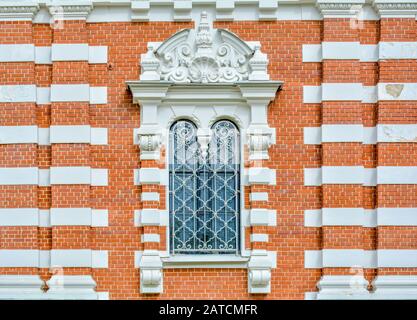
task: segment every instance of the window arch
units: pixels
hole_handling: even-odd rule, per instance
[[[238,128],[234,123],[228,120],[220,120],[212,125],[209,136],[198,138],[197,127],[190,120],[178,120],[170,127],[169,178],[170,249],[172,254],[224,254],[238,253],[240,241],[239,228],[240,196],[240,137]],[[204,139],[208,139],[208,146],[204,147]]]

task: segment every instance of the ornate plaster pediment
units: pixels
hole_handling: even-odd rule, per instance
[[[203,11],[199,24],[196,29],[185,29],[178,32],[161,44],[149,43],[148,52],[141,57],[142,74],[139,80],[160,80],[178,83],[226,83],[250,80],[270,80],[267,73],[268,57],[260,51],[260,44],[256,42],[247,43],[231,32],[224,29],[213,29],[208,21],[207,14]]]

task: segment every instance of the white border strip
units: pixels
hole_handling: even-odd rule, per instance
[[[333,125],[323,125],[320,127],[304,127],[304,144],[313,144],[318,145],[327,142],[359,142],[365,144],[388,143],[417,143],[417,125],[413,124],[379,124],[375,127],[363,127],[362,125],[348,124],[335,124]]]
[[[39,169],[36,167],[20,167],[18,168],[0,168],[0,185],[32,185],[47,186],[55,184],[90,184],[93,186],[108,186],[108,169],[95,169],[88,167],[52,167],[49,169]]]
[[[417,83],[378,83],[377,86],[364,86],[360,83],[322,83],[322,86],[315,86],[307,85],[303,86],[303,103],[320,103],[324,101],[360,101],[363,103],[376,103],[379,101],[417,101]]]
[[[108,46],[90,46],[87,44],[52,44],[52,46],[34,46],[34,44],[0,44],[0,63],[5,62],[34,62],[37,64],[52,64],[53,61],[87,61],[91,64],[103,64],[108,62]]]
[[[417,226],[417,208],[380,208],[374,209],[352,208],[321,208],[323,209],[304,210],[304,227],[311,227],[334,226],[360,226],[373,228],[380,226]]]
[[[36,87],[36,85],[28,84],[30,85],[0,85],[0,103],[19,103],[28,102],[40,104],[49,104],[52,102],[87,102],[91,104],[107,104],[107,87],[99,87],[91,86],[88,84],[54,84],[49,87]]]
[[[379,268],[413,268],[417,267],[417,250],[399,249],[393,250],[389,249],[367,250],[359,249],[324,249],[320,250],[306,250],[304,256],[304,268],[327,268],[350,267]]]
[[[104,250],[79,249],[47,250],[17,249],[13,250],[5,249],[0,249],[0,267],[23,267],[48,268],[52,266],[69,267],[105,268],[108,268],[108,251]]]
[[[378,44],[370,45],[365,45],[358,42],[323,42],[320,44],[306,44],[302,45],[302,56],[303,62],[321,62],[325,59],[340,60],[357,59],[363,62],[377,62],[381,60],[413,59],[417,59],[417,42],[379,42]]]
[[[108,209],[76,208],[52,208],[49,210],[34,208],[0,208],[0,226],[34,226],[41,227],[64,226],[78,226],[82,225],[94,227],[108,227]]]
[[[319,186],[323,184],[361,184],[365,186],[374,186],[382,184],[417,184],[417,166],[382,166],[375,168],[365,168],[361,166],[324,166],[320,168],[304,168],[304,186]]]
[[[35,126],[0,126],[0,144],[30,144],[49,145],[52,143],[86,143],[94,145],[108,145],[108,128],[93,128],[88,125],[75,125],[73,126],[69,125],[67,126],[52,126],[48,128],[42,128]]]

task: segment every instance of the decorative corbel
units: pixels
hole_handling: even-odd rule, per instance
[[[144,294],[155,294],[163,292],[163,278],[162,263],[161,259],[157,250],[145,250],[143,253],[139,263],[140,273],[140,292]]]
[[[160,158],[160,148],[162,140],[162,136],[161,131],[159,127],[151,126],[141,126],[138,131],[139,144],[140,148],[140,160],[155,160]]]
[[[249,150],[249,160],[265,160],[269,159],[268,148],[273,144],[273,140],[272,136],[273,134],[273,130],[266,126],[253,126],[248,128],[247,133],[248,144]]]
[[[248,292],[252,294],[266,294],[271,292],[271,263],[270,259],[266,250],[253,250],[250,259],[248,263]]]

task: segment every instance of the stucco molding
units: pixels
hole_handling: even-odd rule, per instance
[[[54,21],[65,20],[86,20],[93,8],[93,2],[90,0],[85,0],[77,1],[75,4],[74,1],[64,0],[52,0],[47,5],[49,12],[54,20]]]
[[[372,4],[378,14],[382,18],[388,18],[392,17],[399,18],[412,18],[416,17],[417,13],[417,0],[402,0],[398,1],[390,0],[374,0]]]
[[[15,21],[32,21],[35,15],[36,15],[40,8],[38,1],[24,1],[20,2],[14,1],[5,1],[0,4],[0,21],[8,21],[12,20]]]
[[[323,16],[323,18],[352,18],[357,17],[366,1],[364,0],[342,0],[344,1],[336,0],[317,0],[316,5],[319,10]]]

